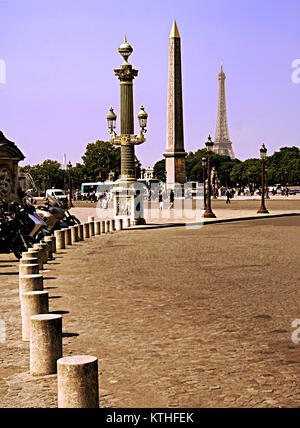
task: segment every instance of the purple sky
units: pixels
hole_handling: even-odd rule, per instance
[[[87,143],[100,139],[108,139],[105,117],[111,104],[119,114],[119,82],[112,72],[122,62],[117,50],[125,34],[135,50],[129,61],[140,71],[135,83],[135,114],[143,103],[149,115],[147,142],[137,148],[137,154],[145,167],[161,159],[166,146],[168,41],[173,19],[177,21],[182,40],[183,91],[184,101],[185,145],[186,151],[193,151],[204,146],[208,133],[215,133],[218,87],[217,77],[222,59],[227,77],[226,83],[229,130],[236,156],[241,159],[257,156],[262,142],[266,144],[270,154],[284,145],[300,145],[300,122],[299,117],[300,85],[292,83],[292,61],[300,56],[300,37],[299,32],[300,0],[154,0],[150,2],[85,0],[0,0],[0,58],[6,62],[7,83],[0,85],[0,129],[19,146],[26,156],[25,163],[38,163],[49,157],[62,162],[64,152],[73,163],[80,161]]]

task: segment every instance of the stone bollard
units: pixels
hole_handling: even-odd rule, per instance
[[[90,237],[89,228],[89,223],[84,223],[83,225],[84,239],[88,239]]]
[[[101,234],[102,234],[106,233],[105,226],[105,220],[103,220],[102,219],[101,224],[100,230],[101,228]]]
[[[124,227],[125,227],[129,228],[130,226],[130,218],[128,217],[127,216],[124,220]]]
[[[71,227],[71,238],[72,246],[73,244],[78,242],[78,226],[76,225],[72,226]]]
[[[38,260],[39,259],[31,257],[33,258],[24,258],[20,259],[20,265],[37,264],[38,266]],[[27,252],[26,254],[28,254]]]
[[[78,235],[79,241],[84,241],[83,225],[84,224],[79,224],[78,227]]]
[[[31,292],[27,292],[22,294],[22,303],[21,307],[22,315],[22,341],[30,341],[30,325],[31,321],[30,318],[32,315],[43,314],[48,314],[49,310],[48,296],[48,292],[44,291],[35,291]]]
[[[43,264],[46,264],[48,261],[47,244],[45,243],[36,243],[38,244],[34,244],[34,249],[37,249],[41,251],[42,252],[42,256]]]
[[[20,301],[22,297],[22,294],[31,291],[43,291],[43,276],[39,274],[34,274],[30,275],[24,275],[19,277],[19,291]]]
[[[116,230],[119,231],[123,230],[123,219],[117,219],[116,222]]]
[[[56,374],[57,372],[57,360],[62,357],[62,316],[55,314],[44,314],[40,315],[31,316],[30,333],[30,374],[38,376]]]
[[[101,234],[100,221],[96,221],[95,224],[95,235],[99,235]]]
[[[42,270],[43,268],[43,256],[41,251],[37,249],[31,248],[30,247],[27,253],[22,253],[22,258],[37,258],[38,260],[39,269]]]
[[[110,232],[110,220],[106,220],[105,223],[105,232],[108,233]]]
[[[47,246],[48,258],[50,260],[54,259],[53,258],[53,243],[54,237],[52,236],[46,236],[44,239]]]
[[[52,236],[52,254],[56,253],[56,237],[52,235],[51,238]]]
[[[55,231],[56,245],[56,252],[61,250],[64,249],[65,249],[65,235],[64,230],[57,230]]]
[[[88,223],[93,222],[94,222],[94,216],[89,216],[88,219]]]
[[[32,275],[39,274],[39,267],[37,263],[35,264],[20,264],[19,267],[19,276]],[[33,260],[31,259],[26,259],[29,260]],[[36,260],[37,262],[37,259]]]
[[[89,231],[90,237],[95,236],[95,227],[94,222],[90,222],[88,223],[89,225]]]
[[[98,368],[98,362],[97,357],[80,355],[62,358],[57,361],[58,387],[58,408],[99,408]]]
[[[110,232],[114,232],[115,230],[115,221],[116,220],[112,219],[110,221]]]
[[[65,235],[65,245],[71,246],[72,244],[71,233],[71,229],[69,228],[65,228],[64,230],[63,228]]]

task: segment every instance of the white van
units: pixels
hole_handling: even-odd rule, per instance
[[[53,197],[58,200],[62,202],[63,202],[67,203],[68,199],[63,190],[59,189],[47,189],[46,194],[46,198],[50,196],[51,197]]]

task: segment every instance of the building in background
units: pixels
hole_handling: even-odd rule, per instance
[[[142,168],[141,171],[141,179],[144,180],[148,181],[153,179],[154,177],[154,169],[150,167],[146,168]]]

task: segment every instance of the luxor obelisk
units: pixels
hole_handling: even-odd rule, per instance
[[[164,155],[166,160],[167,184],[169,188],[174,188],[176,183],[183,184],[186,182],[186,163],[185,159],[187,154],[184,148],[184,135],[183,112],[182,89],[181,47],[181,40],[176,21],[174,21],[169,40],[169,54],[168,77],[168,93],[167,116],[167,149]]]

